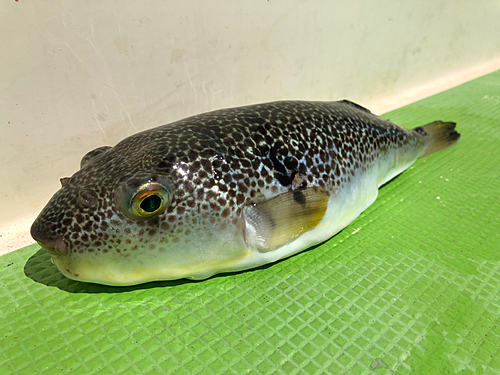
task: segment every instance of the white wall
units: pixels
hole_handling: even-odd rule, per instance
[[[126,136],[141,130],[211,109],[282,99],[336,100],[349,97],[377,113],[394,108],[500,67],[500,4],[497,0],[341,1],[271,0],[95,1],[88,0],[42,1],[11,0],[0,3],[0,253],[14,249],[29,240],[29,224],[59,186],[59,177],[68,176],[77,170],[81,156],[91,149],[103,145],[113,145]]]

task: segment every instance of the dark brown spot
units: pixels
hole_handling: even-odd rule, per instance
[[[236,198],[236,202],[239,206],[240,205],[245,202],[245,196],[242,194],[238,194]]]
[[[295,190],[293,193],[293,197],[294,201],[302,205],[305,205],[306,203],[306,198],[304,194],[299,190]]]
[[[239,182],[238,185],[239,190],[243,193],[246,193],[248,190],[247,186],[242,182]]]

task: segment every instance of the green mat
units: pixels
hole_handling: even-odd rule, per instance
[[[499,374],[500,367],[500,75],[499,71],[390,113],[384,116],[409,128],[440,119],[457,122],[462,139],[457,146],[419,161],[409,170],[381,189],[378,200],[353,223],[328,242],[275,264],[236,274],[217,276],[202,282],[184,281],[150,283],[133,287],[109,287],[76,282],[64,278],[51,263],[48,254],[34,245],[0,257],[1,285],[0,374],[111,374],[122,373],[209,374],[213,373],[350,374],[441,374],[454,373]]]

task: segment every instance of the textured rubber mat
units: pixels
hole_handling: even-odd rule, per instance
[[[152,283],[133,287],[106,287],[67,280],[53,267],[47,254],[34,245],[0,257],[0,281],[2,305],[0,309],[0,374],[92,374],[142,373],[189,374],[231,373],[334,374],[393,374],[500,373],[500,71],[390,113],[386,117],[409,128],[440,119],[457,122],[463,137],[457,146],[419,161],[409,170],[382,188],[378,200],[352,224],[328,242],[280,262],[251,271],[219,276],[200,282],[184,281]]]

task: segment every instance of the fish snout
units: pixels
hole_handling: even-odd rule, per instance
[[[55,223],[47,224],[40,223],[36,220],[31,227],[30,233],[33,239],[43,248],[53,255],[63,255],[67,254],[68,250],[67,244],[61,236],[55,232]]]

